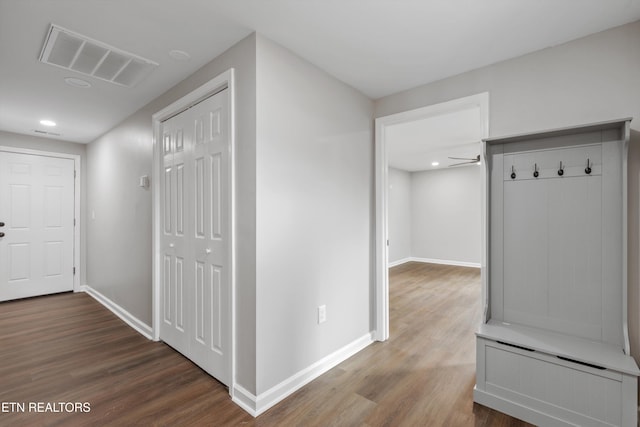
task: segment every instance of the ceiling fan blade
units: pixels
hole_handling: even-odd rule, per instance
[[[473,160],[465,162],[462,162],[454,164],[449,165],[448,167],[452,167],[462,165],[478,163],[477,162],[474,158]]]
[[[471,158],[466,158],[452,157],[448,157],[449,159],[458,160],[465,160],[471,162],[476,162],[480,161],[480,155],[475,156],[477,157]]]

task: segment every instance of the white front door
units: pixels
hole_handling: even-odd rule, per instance
[[[0,151],[0,220],[3,224],[0,228],[0,301],[36,296],[73,290],[74,220],[74,160],[68,159]]]
[[[230,244],[230,187],[229,164],[230,154],[228,90],[223,90],[164,122],[162,126],[162,153],[163,163],[161,183],[162,210],[161,215],[162,236],[160,246],[162,254],[162,277],[160,338],[189,358],[221,382],[228,385],[230,380]]]

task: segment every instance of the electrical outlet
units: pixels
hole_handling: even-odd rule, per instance
[[[326,305],[322,305],[318,307],[318,324],[324,323],[327,319],[326,310]]]

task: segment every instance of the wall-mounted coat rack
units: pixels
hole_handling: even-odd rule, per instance
[[[637,381],[640,371],[630,355],[627,326],[626,239],[625,209],[626,205],[626,162],[630,119],[509,137],[485,139],[485,165],[488,177],[487,224],[488,235],[485,304],[487,315],[477,333],[477,359],[475,401],[536,425],[637,426]]]
[[[503,154],[506,168],[504,179],[518,182],[535,179],[543,180],[575,177],[600,176],[602,172],[602,149],[596,144],[586,144],[582,146],[572,146],[550,150],[532,150],[520,152],[511,152]],[[517,173],[522,170],[529,170],[528,174]]]

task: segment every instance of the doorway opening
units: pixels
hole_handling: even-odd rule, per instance
[[[488,113],[489,94],[485,92],[479,94],[378,118],[375,125],[376,131],[376,163],[375,167],[376,187],[376,235],[375,340],[384,341],[389,338],[389,277],[388,273],[391,238],[389,234],[390,168],[412,172],[446,168],[453,169],[484,162],[484,153],[482,153],[481,140],[488,137],[489,118]],[[486,208],[485,204],[486,178],[485,167],[480,167],[480,182],[477,188],[480,199],[480,260],[483,302],[486,301],[486,278],[484,273],[486,264]]]

